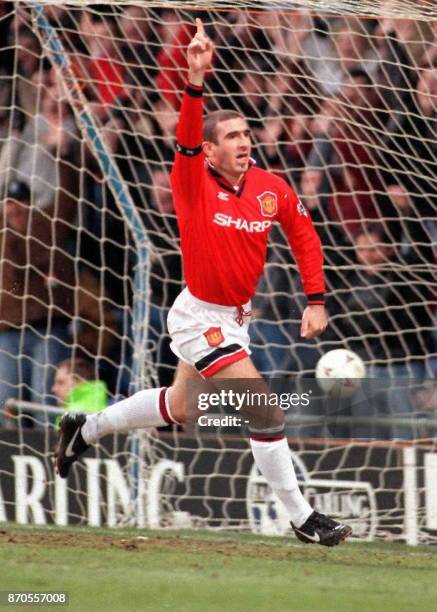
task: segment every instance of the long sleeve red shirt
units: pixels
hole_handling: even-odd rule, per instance
[[[203,115],[202,89],[189,85],[183,97],[177,132],[177,150],[171,176],[174,204],[180,230],[185,279],[189,290],[197,298],[210,303],[228,306],[241,306],[252,298],[265,264],[268,236],[274,221],[279,221],[287,236],[298,265],[305,293],[309,303],[323,303],[324,283],[321,244],[308,213],[295,193],[283,179],[255,166],[251,165],[240,183],[237,190],[207,163],[201,148],[202,141]]]

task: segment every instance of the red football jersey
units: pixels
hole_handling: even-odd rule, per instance
[[[305,293],[310,303],[323,303],[324,283],[321,244],[308,213],[295,193],[283,179],[253,165],[249,168],[236,189],[207,163],[201,147],[202,142],[203,116],[202,89],[188,85],[183,98],[177,132],[177,151],[171,177],[174,204],[177,215],[181,238],[185,280],[190,292],[197,298],[210,303],[228,306],[241,306],[252,298],[265,263],[268,236],[274,222],[279,221],[285,231],[299,268]]]

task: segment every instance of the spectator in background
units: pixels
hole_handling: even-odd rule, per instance
[[[25,183],[14,181],[8,184],[0,225],[0,249],[2,256],[0,267],[2,282],[0,290],[0,406],[9,398],[28,399],[40,403],[49,403],[55,364],[67,357],[69,353],[68,322],[74,310],[74,293],[75,277],[74,260],[65,252],[65,244],[70,228],[67,222],[71,220],[75,205],[72,196],[71,174],[61,166],[62,184],[57,200],[50,209],[31,207],[31,194]]]
[[[2,85],[0,89],[0,151],[5,139],[7,138],[10,127],[10,118],[13,85],[14,69],[14,50],[11,43],[10,31],[13,19],[13,8],[10,2],[0,1],[0,77]]]
[[[349,268],[355,264],[355,250],[341,224],[337,221],[332,221],[328,216],[328,208],[329,196],[320,193],[320,172],[316,170],[305,170],[301,178],[300,189],[302,201],[311,213],[311,217],[322,242],[325,261],[325,274],[328,285],[334,290],[345,282],[345,276],[344,267]]]
[[[59,406],[63,407],[67,410],[76,412],[89,413],[97,412],[106,407],[108,401],[106,384],[102,381],[96,378],[95,366],[89,361],[80,357],[73,357],[57,363],[55,376],[52,388],[52,392]]]
[[[235,105],[240,113],[242,113],[247,118],[250,129],[258,128],[262,128],[265,119],[268,115],[269,107],[268,99],[265,94],[268,90],[267,81],[267,76],[263,70],[263,66],[260,65],[257,72],[247,72],[241,77],[240,86],[240,95],[235,96]]]
[[[132,100],[141,108],[151,109],[157,93],[155,82],[158,72],[157,59],[156,57],[161,46],[161,42],[154,27],[152,22],[159,23],[156,12],[151,9],[133,5],[127,5],[118,21],[122,38],[124,42],[121,48],[121,55],[124,61],[126,83],[128,90],[128,98],[127,102],[132,104]]]
[[[310,119],[319,107],[320,92],[314,79],[313,79],[306,60],[303,45],[313,31],[311,17],[299,13],[290,18],[285,15],[270,15],[271,24],[268,34],[271,38],[276,60],[278,67],[274,74],[270,74],[272,69],[267,65],[265,69],[266,73],[264,88],[268,109],[262,116],[262,125],[256,132],[256,138],[261,146],[260,157],[267,167],[286,174],[289,181],[298,187],[302,171],[305,167],[312,144],[312,135],[310,131]],[[274,142],[276,141],[276,155],[274,151]]]
[[[244,95],[245,88],[241,86],[241,80],[249,75],[255,75],[261,72],[260,67],[266,72],[267,78],[274,76],[277,64],[273,48],[272,30],[270,26],[273,20],[269,10],[255,13],[234,12],[226,14],[226,23],[222,20],[215,20],[213,25],[209,29],[217,48],[212,72],[207,77],[206,87],[214,94],[212,98],[218,104],[210,109],[235,108]]]
[[[86,229],[81,235],[80,244],[80,257],[90,269],[101,269],[100,280],[109,299],[121,308],[126,308],[132,304],[132,289],[131,282],[135,260],[133,241],[128,227],[110,188],[109,184],[94,155],[88,150],[84,162],[84,174],[85,196],[81,202],[81,211]],[[127,113],[121,113],[116,109],[109,109],[109,116],[102,127],[102,136],[108,151],[114,159],[135,203],[142,208],[146,194],[146,187],[150,180],[148,168],[144,162],[145,139],[138,134],[133,134],[131,125],[127,121]]]
[[[271,85],[269,89],[275,93],[276,100],[271,100],[271,106],[283,114],[293,116],[295,111],[306,115],[312,115],[319,104],[318,99],[324,92],[320,86],[323,79],[319,74],[315,75],[313,70],[315,66],[325,67],[329,53],[324,42],[329,44],[329,40],[313,27],[313,19],[310,15],[298,12],[291,15],[271,15],[272,23],[268,34],[272,38],[274,54],[280,69],[268,80]]]
[[[237,108],[248,118],[253,131],[255,142],[259,143],[257,151],[261,162],[265,167],[287,175],[287,179],[293,183],[298,184],[302,170],[305,166],[312,142],[312,136],[309,131],[309,119],[318,107],[318,90],[311,78],[303,57],[293,48],[292,52],[288,52],[290,44],[283,31],[282,22],[278,17],[278,24],[274,23],[267,33],[276,52],[274,59],[268,49],[252,60],[257,66],[256,71],[244,74],[241,79],[241,95],[235,98]],[[274,71],[274,65],[279,68]]]
[[[58,192],[61,188],[58,167],[58,157],[69,158],[71,163],[74,160],[78,145],[77,130],[67,102],[63,99],[59,86],[53,85],[48,88],[41,90],[40,106],[37,114],[28,118],[22,131],[14,131],[7,144],[3,147],[0,158],[0,194],[11,179],[15,179],[26,184],[31,194],[33,206],[43,209],[52,206]]]
[[[83,164],[84,170],[84,196],[80,202],[80,213],[84,226],[80,228],[79,247],[79,258],[90,270],[100,270],[100,297],[105,296],[112,308],[111,316],[115,329],[114,334],[106,333],[106,340],[113,340],[109,353],[106,353],[101,374],[107,382],[110,392],[117,395],[127,393],[131,374],[130,367],[132,340],[131,327],[132,323],[133,283],[137,258],[134,242],[130,230],[106,179],[93,155],[88,151]],[[129,109],[129,113],[111,108],[102,129],[102,136],[108,150],[116,162],[134,203],[142,211],[148,199],[148,189],[150,185],[150,175],[153,159],[145,157],[145,152],[150,144],[136,127],[134,133],[132,118],[135,114],[134,109]]]
[[[21,128],[26,118],[33,115],[37,112],[37,106],[39,102],[38,88],[33,77],[37,72],[46,71],[49,67],[48,61],[43,58],[40,43],[30,27],[27,14],[21,9],[17,7],[9,29],[9,45],[14,48],[14,61],[10,84],[10,103],[14,110],[13,123],[17,130]]]
[[[161,29],[160,27],[159,38],[161,48],[157,55],[156,60],[158,71],[155,83],[155,86],[161,97],[167,104],[166,106],[177,110],[182,93],[185,87],[187,71],[186,54],[185,49],[191,38],[192,34],[192,26],[185,23],[181,23],[179,18],[173,10],[165,10],[160,14]]]
[[[278,116],[265,118],[261,127],[256,128],[252,133],[255,141],[255,149],[257,157],[264,167],[279,174],[285,173],[284,143],[283,143],[285,128],[285,123],[282,118]]]
[[[126,86],[125,61],[121,53],[119,45],[121,34],[118,28],[118,21],[115,15],[103,14],[99,12],[83,10],[81,14],[80,27],[89,57],[83,64],[83,68],[88,72],[87,76],[89,87],[92,92],[93,99],[96,103],[95,110],[101,116],[105,116],[105,112],[108,105],[114,104],[116,100],[128,97]]]
[[[382,199],[378,197],[369,185],[373,172],[365,172],[362,167],[345,164],[333,182],[333,192],[328,198],[326,208],[327,218],[337,224],[338,229],[345,234],[342,243],[353,242],[355,236],[359,233],[366,222],[377,219],[381,217]],[[377,188],[377,181],[375,180],[375,187]]]
[[[271,34],[273,45],[273,49],[280,62],[289,62],[296,64],[302,60],[306,61],[308,55],[314,56],[314,53],[308,53],[308,41],[318,34],[314,29],[313,18],[304,12],[297,11],[293,14],[272,14],[271,19]]]
[[[150,205],[144,212],[143,216],[150,240],[153,246],[151,256],[150,334],[152,359],[157,370],[159,384],[170,385],[177,360],[170,348],[170,338],[168,334],[166,322],[169,309],[182,288],[182,264],[179,246],[179,235],[170,186],[168,167],[153,170],[151,178]]]
[[[360,69],[353,69],[345,78],[342,89],[335,97],[325,100],[321,106],[311,125],[314,138],[314,143],[308,158],[308,166],[307,171],[311,172],[315,189],[326,195],[332,191],[333,187],[332,179],[334,174],[346,163],[358,166],[366,165],[370,167],[374,166],[376,156],[372,149],[378,136],[374,134],[374,115],[377,104],[377,94],[372,81],[366,72]],[[369,180],[369,187],[374,187]],[[316,170],[319,174],[317,179]]]
[[[138,149],[138,137],[134,139],[121,116],[117,115],[105,124],[104,135],[106,144],[118,163],[119,168],[130,190],[131,195],[142,216],[152,248],[150,253],[151,265],[150,325],[151,351],[154,363],[158,368],[158,376],[165,385],[172,377],[172,369],[175,363],[174,355],[169,349],[169,341],[166,331],[166,314],[176,295],[180,292],[182,276],[177,227],[169,184],[169,174],[166,166],[156,160],[156,165],[150,158],[147,171],[140,159],[146,159],[144,150]],[[103,179],[96,181],[94,173],[89,184],[92,189],[86,199],[86,214],[88,230],[81,241],[81,258],[90,266],[102,269],[102,280],[108,296],[121,310],[132,305],[132,283],[135,261],[132,237],[112,195]],[[113,361],[118,362],[114,354]]]
[[[396,267],[397,255],[389,237],[380,223],[372,223],[366,225],[355,237],[356,258],[360,268],[349,273],[347,286],[349,290],[340,294],[341,303],[333,307],[336,315],[332,319],[332,327],[340,332],[339,337],[344,339],[348,348],[355,351],[367,362],[375,362],[375,373],[394,378],[405,376],[422,378],[433,373],[429,370],[428,356],[435,351],[431,336],[432,322],[432,315],[429,304],[430,296],[428,283],[418,275]]]
[[[427,377],[435,377],[435,372],[432,358],[436,349],[430,332],[433,328],[429,284],[426,278],[397,266],[397,253],[381,223],[374,223],[366,225],[355,237],[357,268],[345,274],[343,286],[337,285],[331,297],[331,326],[326,339],[334,343],[328,348],[338,348],[339,344],[356,352],[368,363],[367,376],[371,379],[366,387],[367,401],[353,401],[349,408],[354,416],[367,417],[377,416],[410,417],[415,412],[409,392]],[[358,437],[397,438],[412,437],[412,427],[392,426],[388,428],[367,425],[357,427],[341,435]],[[345,417],[344,404],[341,411]]]
[[[429,265],[433,260],[431,244],[436,232],[433,220],[437,206],[436,171],[433,128],[434,106],[431,101],[435,71],[423,70],[414,99],[415,113],[404,113],[396,130],[382,138],[379,128],[375,130],[381,100],[368,75],[360,70],[353,70],[340,95],[325,104],[325,114],[314,120],[315,132],[314,145],[308,159],[308,168],[302,173],[301,192],[314,218],[320,224],[328,262],[333,264],[350,263],[351,257],[346,248],[363,221],[382,218],[393,242],[399,245],[397,256],[399,263]],[[347,230],[343,236],[338,235],[341,228]]]
[[[402,117],[412,109],[413,98],[412,94],[417,80],[417,69],[429,43],[433,40],[432,26],[425,21],[417,20],[381,18],[375,31],[375,39],[377,47],[377,59],[374,77],[381,105],[379,116],[380,124],[389,133],[397,128]]]
[[[375,219],[395,216],[393,205],[383,193],[383,186],[377,171],[378,156],[376,152],[377,136],[374,132],[372,121],[377,99],[375,89],[368,74],[360,69],[354,69],[347,77],[339,94],[323,104],[317,117],[313,120],[314,142],[308,158],[308,165],[301,175],[300,191],[305,204],[309,209],[321,235],[327,262],[333,266],[350,265],[354,258],[354,237],[365,222]],[[337,277],[335,271],[329,270],[333,283]]]
[[[310,117],[302,111],[301,113],[297,112],[288,123],[288,132],[290,136],[286,138],[284,154],[288,171],[289,180],[295,185],[299,186],[302,174],[307,164],[309,155],[313,144],[313,139],[310,127]]]
[[[112,363],[113,351],[117,341],[116,320],[112,304],[108,298],[103,285],[93,272],[82,265],[78,272],[77,283],[75,290],[75,307],[74,318],[69,326],[69,334],[74,345],[85,356],[96,361],[102,371]]]
[[[309,118],[303,114],[296,112],[292,118],[273,115],[268,116],[263,122],[263,126],[255,129],[253,134],[256,145],[255,149],[258,157],[263,166],[279,175],[286,175],[286,179],[298,188],[302,175],[307,163],[307,159],[312,147],[312,135],[309,128]]]
[[[297,273],[291,268],[294,262],[283,238],[277,228],[273,228],[274,245],[270,246],[264,273],[258,285],[257,291],[252,304],[252,323],[249,331],[252,349],[252,358],[258,370],[268,378],[277,378],[285,375],[302,371],[302,364],[298,362],[294,351],[296,342],[299,337],[299,314],[304,303],[303,295]]]
[[[374,25],[373,21],[350,17],[343,19],[334,19],[319,21],[318,28],[314,27],[315,20],[308,14],[300,13],[289,16],[283,16],[276,18],[285,24],[285,28],[276,27],[271,31],[275,39],[275,51],[280,54],[280,60],[300,67],[301,72],[308,74],[308,81],[302,83],[302,87],[308,86],[310,90],[315,84],[322,95],[331,97],[337,95],[351,71],[357,69],[367,69],[368,60],[375,60],[375,51],[371,49],[369,36]],[[307,96],[311,104],[309,91]]]
[[[171,162],[174,157],[175,130],[177,121],[177,113],[164,97],[159,96],[155,101],[152,113],[143,114],[139,119],[135,125],[135,130],[141,137],[143,145],[142,152],[143,158],[154,165]]]
[[[436,66],[426,66],[420,70],[417,84],[412,102],[413,112],[404,114],[394,131],[387,134],[386,143],[380,159],[388,194],[398,214],[402,246],[402,255],[409,264],[431,264],[434,260],[431,244],[437,240],[437,223],[435,219],[437,207],[437,143],[436,139],[437,111],[437,77]]]

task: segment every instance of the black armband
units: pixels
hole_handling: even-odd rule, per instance
[[[325,303],[324,293],[319,293],[317,294],[311,294],[306,296],[307,298],[307,304],[310,305],[324,305]]]
[[[181,154],[189,157],[193,157],[201,153],[202,151],[202,145],[197,146],[199,147],[192,148],[188,148],[183,146],[178,143],[176,145],[176,151]]]
[[[191,96],[191,97],[198,98],[202,97],[203,93],[203,86],[196,86],[189,84],[188,83],[185,90],[187,94]]]

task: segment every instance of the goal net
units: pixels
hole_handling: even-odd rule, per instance
[[[130,2],[53,1],[0,3],[0,271],[0,457],[0,520],[70,523],[232,527],[279,534],[286,530],[279,505],[253,467],[247,443],[220,430],[208,436],[174,431],[135,437],[117,436],[105,442],[79,466],[67,484],[55,478],[50,460],[58,409],[65,404],[91,410],[146,386],[169,385],[176,365],[166,330],[166,314],[183,285],[178,231],[169,184],[179,106],[187,75],[185,49],[193,34],[194,17],[201,17],[217,51],[205,87],[205,109],[237,108],[249,119],[255,163],[286,178],[311,214],[324,247],[330,329],[320,338],[311,342],[300,338],[300,318],[306,304],[295,262],[279,225],[272,229],[265,272],[253,304],[251,335],[254,363],[265,376],[311,385],[319,358],[333,348],[350,348],[365,362],[368,376],[357,397],[331,407],[322,396],[311,408],[290,415],[287,429],[304,492],[328,513],[352,520],[362,537],[402,538],[412,543],[433,541],[437,527],[437,461],[433,442],[437,411],[436,299],[437,173],[436,162],[437,10],[433,1],[344,1]],[[72,367],[81,384],[76,394],[66,390]]]

